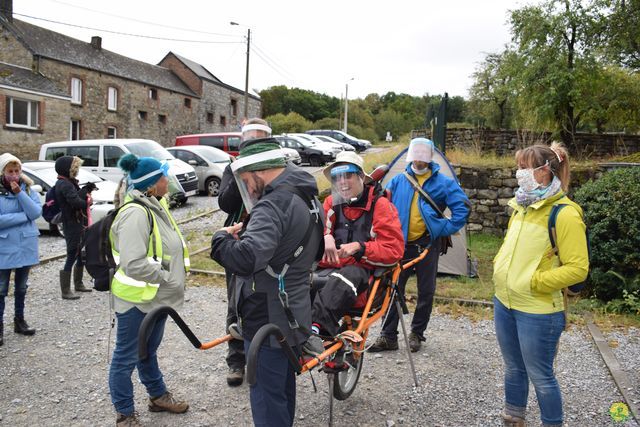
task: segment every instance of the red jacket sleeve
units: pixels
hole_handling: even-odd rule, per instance
[[[365,242],[365,252],[361,260],[371,264],[393,264],[401,260],[404,252],[404,239],[400,221],[395,207],[387,198],[381,197],[377,201],[374,208],[372,237],[370,241]]]

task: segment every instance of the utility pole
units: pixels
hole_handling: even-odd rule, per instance
[[[244,119],[248,119],[248,103],[249,81],[249,75],[250,53],[251,29],[247,26],[247,39],[246,62],[245,82],[244,101]],[[232,21],[231,20],[230,25],[242,25],[233,21]]]
[[[344,117],[344,121],[343,132],[347,134],[348,122],[348,82],[354,80],[354,76],[345,83],[345,100]]]

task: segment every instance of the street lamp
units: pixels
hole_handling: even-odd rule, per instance
[[[247,39],[246,62],[245,84],[244,99],[244,119],[248,119],[248,101],[249,71],[250,49],[251,29],[247,27]],[[229,25],[242,25],[238,23],[231,21]]]
[[[345,83],[345,100],[344,117],[344,121],[343,132],[347,134],[348,114],[348,84],[349,82],[354,80],[354,76]]]

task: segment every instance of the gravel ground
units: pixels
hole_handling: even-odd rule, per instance
[[[0,349],[0,424],[9,426],[94,426],[113,425],[115,417],[110,401],[107,379],[109,357],[115,338],[110,326],[109,294],[93,292],[76,301],[61,300],[57,277],[63,261],[56,261],[32,269],[27,306],[27,320],[38,332],[30,338],[12,333],[13,302],[8,297],[6,313],[5,344]],[[423,350],[414,354],[420,385],[414,388],[402,343],[401,351],[379,354],[366,354],[362,374],[356,390],[348,400],[334,402],[334,420],[336,425],[387,426],[399,425],[458,426],[498,426],[503,397],[502,362],[496,343],[492,321],[473,322],[434,313]],[[189,426],[252,425],[247,385],[232,389],[226,385],[225,346],[220,346],[203,353],[193,348],[173,323],[169,321],[159,355],[160,364],[170,390],[191,402],[191,409],[184,416],[147,412],[144,388],[135,381],[136,405],[144,423],[156,426]],[[587,331],[578,327],[562,335],[556,368],[563,393],[567,426],[603,426],[612,424],[608,411],[609,405],[622,399]],[[224,288],[192,287],[187,290],[187,301],[181,315],[203,342],[222,335],[226,305]],[[328,417],[328,385],[324,374],[313,371],[318,392],[314,393],[310,374],[298,377],[298,401],[295,424],[299,426],[327,425]],[[639,388],[638,362],[640,331],[632,329],[625,334],[613,332],[606,337],[619,343],[615,351],[636,392]],[[219,226],[222,215],[192,223],[190,231],[203,231]],[[187,210],[196,210],[213,203],[214,199],[192,198],[187,206],[175,211],[178,218]],[[532,425],[539,425],[539,413],[532,388],[527,421]],[[41,239],[41,253],[47,253],[63,239],[46,236]],[[374,340],[378,332],[375,327],[369,338]],[[634,421],[618,425],[637,426]]]

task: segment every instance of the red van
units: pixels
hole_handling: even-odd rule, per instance
[[[233,156],[237,156],[239,152],[239,147],[242,140],[242,136],[241,132],[223,132],[219,133],[198,134],[178,136],[176,137],[175,146],[190,145],[204,145],[213,147],[224,151]]]

